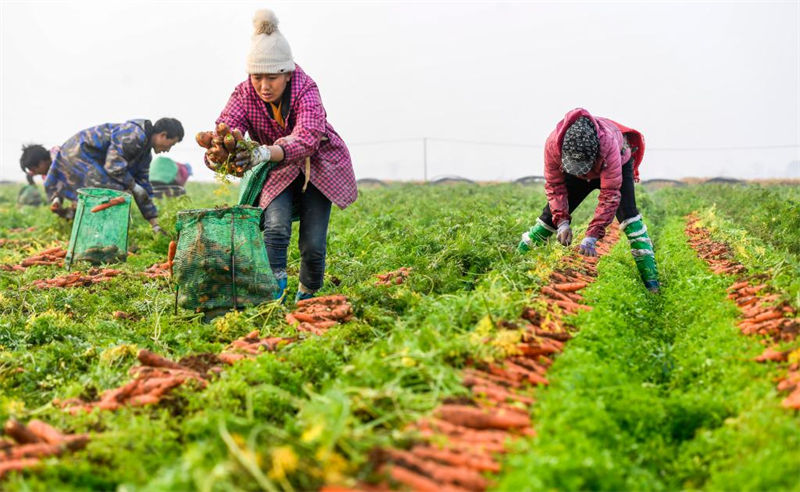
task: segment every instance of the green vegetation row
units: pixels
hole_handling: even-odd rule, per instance
[[[669,490],[692,489],[725,490],[798,490],[800,462],[800,418],[780,407],[772,377],[776,369],[751,362],[764,348],[754,339],[741,336],[735,325],[737,309],[725,296],[731,278],[713,275],[686,242],[683,218],[669,205],[649,214],[664,285],[661,297],[649,296],[640,288],[624,241],[599,263],[599,280],[585,293],[595,309],[576,319],[581,331],[549,371],[550,387],[539,393],[534,418],[539,436],[520,445],[518,454],[511,455],[505,463],[509,472],[500,483],[500,490]]]

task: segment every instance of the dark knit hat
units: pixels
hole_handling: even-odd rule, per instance
[[[599,148],[599,144],[595,127],[591,120],[587,117],[581,116],[565,131],[561,148],[562,154],[562,169],[569,174],[579,176],[587,174],[592,168],[597,157]]]

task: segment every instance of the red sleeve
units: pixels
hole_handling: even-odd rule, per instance
[[[570,218],[564,172],[561,168],[560,156],[554,149],[555,131],[548,139],[545,145],[545,163],[544,167],[545,187],[546,196],[552,213],[553,223],[556,227],[562,222]]]
[[[276,140],[274,145],[279,145],[283,148],[285,156],[285,162],[301,162],[315,153],[318,149],[322,140],[326,133],[326,114],[316,85],[312,84],[299,97],[295,107],[295,123],[290,135]]]
[[[610,146],[606,153],[603,157],[605,165],[601,172],[600,179],[600,192],[597,205],[594,216],[589,225],[587,230],[586,235],[600,239],[605,235],[605,229],[613,220],[620,203],[622,178],[620,153],[618,148],[614,146]]]

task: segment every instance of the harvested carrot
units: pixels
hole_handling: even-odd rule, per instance
[[[554,289],[561,292],[574,292],[581,289],[585,288],[587,284],[584,282],[571,282],[567,283],[560,283],[553,285]]]
[[[38,458],[50,456],[59,455],[63,452],[64,447],[57,445],[40,442],[39,443],[23,444],[5,451],[3,455],[5,459],[12,460],[26,458]]]
[[[775,350],[771,348],[767,348],[763,353],[754,359],[755,361],[760,362],[768,362],[766,361],[779,362],[786,361],[790,352],[791,351],[781,351]]]
[[[389,467],[389,476],[394,480],[409,487],[412,490],[422,492],[441,492],[442,487],[435,482],[424,476],[400,466],[394,466]]]
[[[64,434],[48,424],[38,419],[30,420],[27,425],[28,429],[41,440],[50,444],[62,444],[65,440]]]
[[[137,356],[138,360],[144,365],[154,367],[161,367],[175,369],[185,369],[184,367],[159,355],[156,354],[145,349],[141,349]]]
[[[125,197],[120,196],[113,198],[107,202],[98,205],[94,207],[90,210],[91,213],[95,213],[112,207],[120,204],[125,203]]]
[[[0,461],[0,478],[13,471],[21,471],[28,468],[33,467],[39,464],[41,460],[34,458],[28,458],[24,459],[19,459],[4,461]]]
[[[43,441],[25,425],[13,418],[9,418],[4,425],[4,433],[15,440],[16,442],[21,444],[38,443]]]
[[[458,452],[454,450],[442,449],[435,448],[431,446],[416,446],[411,450],[412,454],[425,459],[431,459],[454,466],[463,466],[481,472],[486,471],[496,473],[500,472],[500,465],[489,456],[482,453],[472,453]]]
[[[435,412],[435,416],[452,423],[475,429],[518,429],[530,426],[530,419],[526,416],[516,413],[497,411],[489,413],[479,408],[465,405],[449,404],[441,405]]]

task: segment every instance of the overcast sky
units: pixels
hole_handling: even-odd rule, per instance
[[[273,8],[298,64],[317,82],[331,123],[351,148],[357,178],[420,179],[423,175],[423,136],[427,141],[428,176],[459,175],[474,179],[507,179],[542,174],[542,143],[566,111],[579,106],[643,131],[649,146],[641,170],[642,178],[723,175],[745,177],[785,176],[800,153],[800,2],[529,2],[505,3],[329,2],[76,2],[1,1],[0,179],[22,180],[18,162],[22,143],[60,144],[79,130],[99,123],[168,116],[182,120],[188,136],[168,154],[176,160],[192,163],[199,179],[210,179],[193,134],[210,128],[236,85],[245,79],[244,65],[252,32],[251,18],[256,8]],[[487,145],[473,142],[497,142],[515,145]]]

